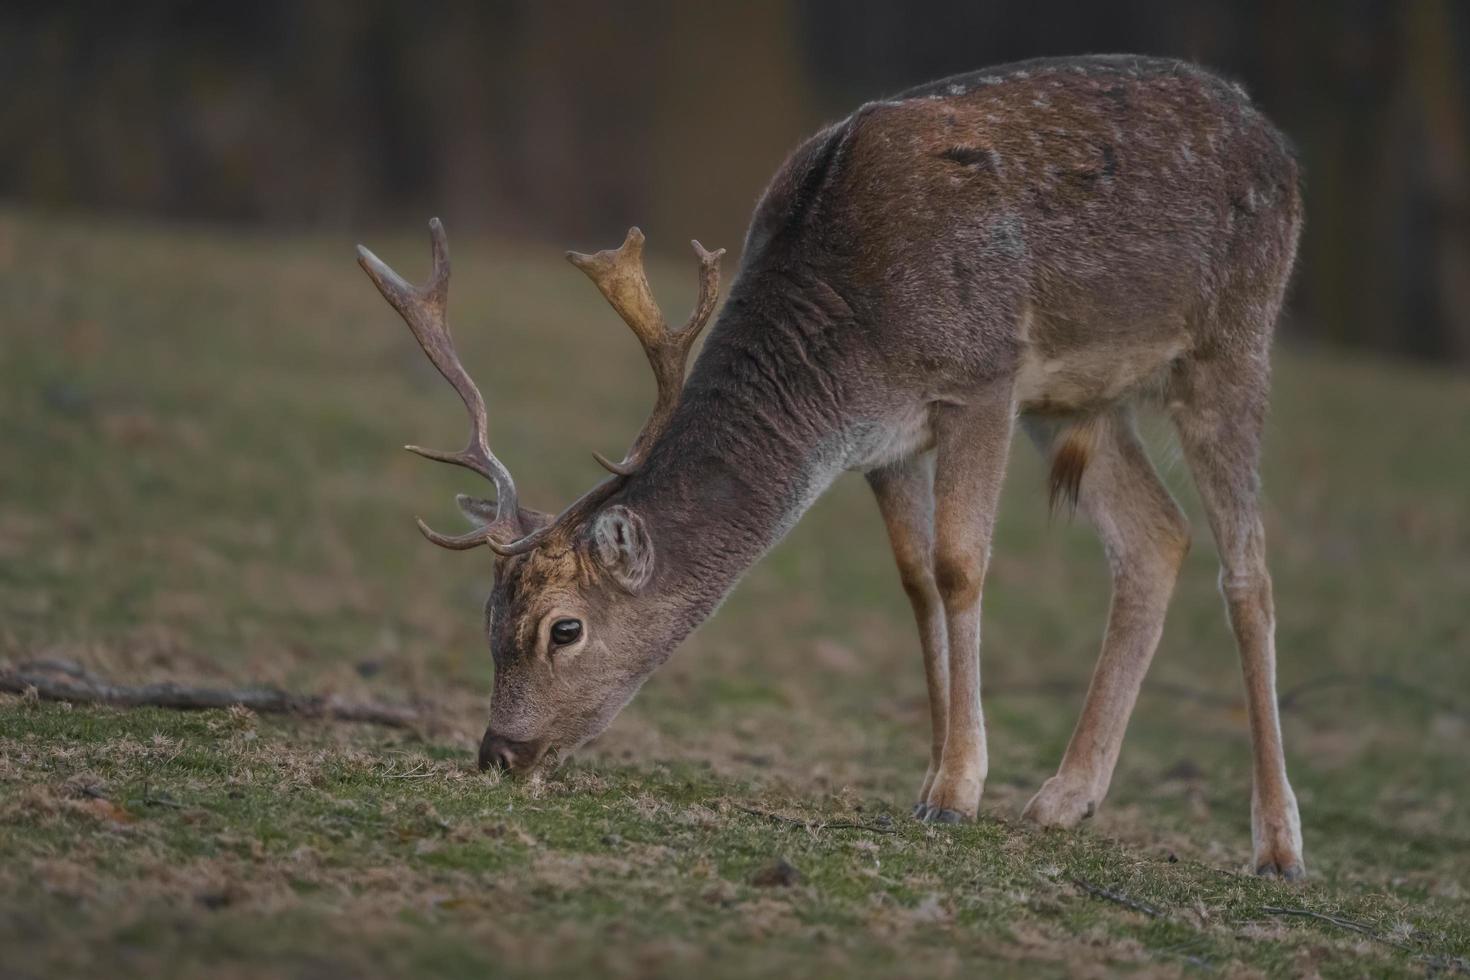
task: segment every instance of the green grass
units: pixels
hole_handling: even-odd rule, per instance
[[[70,658],[121,681],[270,682],[314,692],[425,703],[436,720],[429,734],[256,718],[240,711],[179,714],[0,700],[0,973],[7,975],[629,975],[1063,975],[1082,972],[1406,975],[1470,971],[1470,516],[1470,382],[1445,373],[1287,350],[1280,354],[1266,471],[1288,754],[1302,809],[1311,881],[1292,887],[1239,873],[1249,855],[1249,756],[1235,655],[1216,592],[1214,549],[1162,424],[1151,428],[1167,478],[1195,518],[1196,542],[1105,807],[1080,833],[1036,832],[1017,823],[1020,806],[1055,766],[1075,718],[1107,609],[1106,569],[1088,529],[1045,518],[1038,461],[1021,445],[1012,465],[987,592],[984,663],[992,774],[976,825],[922,827],[906,817],[926,760],[927,720],[917,645],[875,510],[858,478],[841,480],[593,747],[544,781],[503,783],[473,770],[491,677],[478,622],[489,557],[443,553],[419,540],[411,515],[452,528],[452,492],[474,485],[396,449],[406,441],[451,447],[464,437],[459,406],[354,265],[349,241],[264,238],[0,212],[0,658]],[[639,423],[653,392],[640,351],[594,292],[548,248],[457,241],[453,312],[462,352],[489,395],[495,442],[533,505],[556,507],[597,477],[588,450],[617,454]],[[692,264],[676,259],[652,269],[670,311],[692,299]],[[428,244],[419,237],[371,243],[399,269],[422,275]],[[756,884],[779,858],[800,872],[789,886]],[[1312,910],[1369,930],[1277,911]]]

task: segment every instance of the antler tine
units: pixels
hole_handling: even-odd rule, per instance
[[[459,551],[470,550],[491,543],[492,539],[488,537],[488,526],[480,526],[469,532],[458,535],[446,535],[433,530],[420,518],[415,517],[415,521],[422,535],[432,543],[446,549]]]
[[[698,240],[691,240],[691,245],[700,264],[698,297],[684,328],[684,332],[689,332],[696,336],[701,332],[711,316],[717,303],[721,273],[720,264],[726,250],[720,247],[712,252],[705,249]]]
[[[697,241],[692,242],[699,264],[699,294],[694,308],[683,327],[676,331],[670,329],[652,294],[641,259],[645,237],[637,227],[632,227],[619,248],[588,255],[569,251],[566,257],[589,277],[638,338],[656,378],[657,396],[653,410],[621,462],[615,463],[598,453],[593,453],[598,462],[613,474],[626,477],[636,471],[673,416],[681,394],[689,351],[712,315],[718,299],[722,248],[710,253]]]
[[[508,469],[490,452],[486,408],[483,396],[459,360],[448,325],[447,306],[450,263],[446,232],[438,217],[429,222],[433,265],[429,279],[422,287],[411,285],[362,245],[357,246],[358,262],[390,305],[399,313],[432,363],[459,395],[470,418],[471,434],[465,449],[453,453],[410,445],[405,449],[430,459],[462,466],[477,472],[496,486],[497,520],[467,535],[445,536],[433,531],[419,521],[420,530],[435,544],[460,551],[487,541],[493,528],[504,526],[519,534],[519,513],[514,482]]]
[[[550,537],[581,524],[582,520],[594,511],[614,493],[624,485],[624,478],[621,474],[608,477],[585,493],[544,526],[528,535],[504,544],[491,538],[483,541],[499,557],[510,557],[527,553],[537,548]]]

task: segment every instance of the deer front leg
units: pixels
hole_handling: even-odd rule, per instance
[[[943,755],[948,709],[948,653],[944,607],[935,581],[933,551],[934,495],[934,454],[926,453],[866,474],[884,520],[902,584],[910,602],[918,629],[925,668],[931,725],[931,748],[928,768],[916,801],[915,816],[922,816]]]
[[[948,643],[948,705],[945,740],[938,770],[928,792],[923,819],[941,822],[957,822],[975,817],[989,766],[980,698],[980,618],[981,594],[1015,414],[1011,384],[996,383],[965,405],[942,404],[935,407],[933,421],[936,445],[935,482],[935,579],[944,610]]]

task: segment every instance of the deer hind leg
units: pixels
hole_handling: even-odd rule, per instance
[[[1276,661],[1274,608],[1259,502],[1259,453],[1265,414],[1268,381],[1263,359],[1194,362],[1178,374],[1171,410],[1217,544],[1221,563],[1220,586],[1241,659],[1253,753],[1252,804],[1253,867],[1258,874],[1297,879],[1305,874],[1298,806],[1287,777],[1275,686]]]
[[[1177,575],[1189,545],[1189,523],[1156,474],[1137,437],[1130,410],[1122,409],[1096,422],[1092,456],[1082,477],[1078,505],[1100,536],[1112,575],[1113,594],[1101,652],[1077,723],[1056,775],[1048,779],[1022,812],[1024,817],[1041,825],[1069,827],[1094,814],[1106,794],[1136,698],[1159,641]],[[1027,420],[1026,430],[1044,451],[1049,450],[1056,430],[1045,422]]]
[[[948,695],[944,743],[938,768],[928,792],[921,818],[941,822],[957,822],[975,817],[989,765],[980,700],[980,614],[982,586],[988,563],[992,534],[1014,421],[1013,393],[1010,384],[996,383],[964,405],[936,405],[933,416],[936,451],[934,486],[934,574],[944,612],[947,639]]]
[[[941,762],[946,733],[948,705],[948,651],[944,608],[934,573],[934,454],[926,453],[866,474],[885,523],[901,581],[915,615],[925,667],[931,724],[931,749],[927,772],[918,795],[915,816],[921,816]]]

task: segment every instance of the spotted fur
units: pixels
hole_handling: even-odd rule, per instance
[[[1287,142],[1237,85],[1188,63],[1128,55],[1026,61],[941,80],[862,107],[803,142],[772,179],[751,221],[739,272],[668,426],[606,507],[638,519],[612,527],[591,514],[566,546],[500,562],[489,629],[498,667],[488,736],[565,749],[596,733],[842,471],[857,468],[871,480],[920,629],[930,695],[933,748],[917,811],[929,820],[973,817],[988,769],[979,688],[979,611],[1000,487],[1016,420],[1051,459],[1050,499],[1077,507],[1097,529],[1114,575],[1114,599],[1097,671],[1063,764],[1025,810],[1038,823],[1069,825],[1095,813],[1105,790],[1189,540],[1188,524],[1151,468],[1132,427],[1133,405],[1152,397],[1173,419],[1220,549],[1223,591],[1242,658],[1252,730],[1254,867],[1291,877],[1303,870],[1297,806],[1286,776],[1274,690],[1274,616],[1259,508],[1258,453],[1269,385],[1269,349],[1303,221],[1298,166]],[[588,623],[578,651],[548,651],[544,624],[569,610]]]

